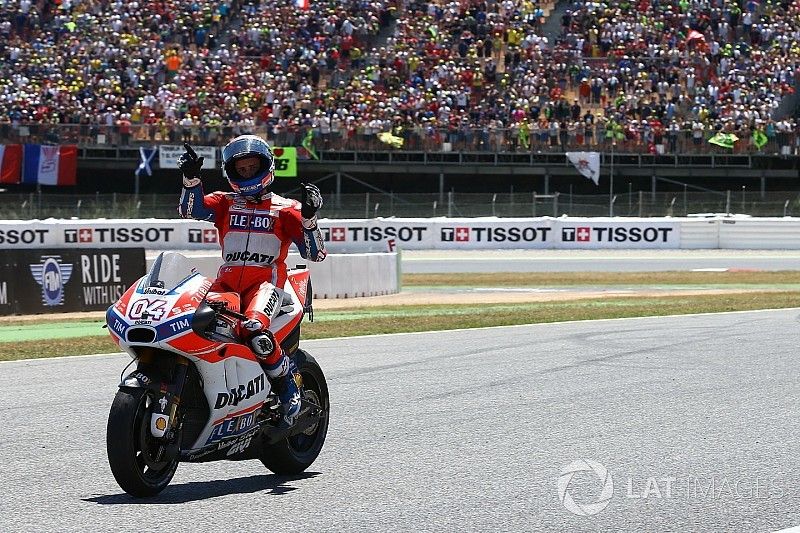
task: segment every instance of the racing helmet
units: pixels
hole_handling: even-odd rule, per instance
[[[230,185],[233,192],[246,196],[257,197],[274,182],[274,173],[275,165],[273,152],[267,142],[255,135],[243,135],[233,139],[223,147],[222,152],[223,173]],[[251,157],[258,157],[260,163],[258,171],[252,176],[245,178],[238,173],[235,167],[236,161]]]

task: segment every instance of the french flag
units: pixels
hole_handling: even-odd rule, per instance
[[[77,146],[73,145],[53,146],[25,144],[24,149],[24,162],[22,180],[22,184],[39,184],[43,185],[72,186],[76,185],[77,163]]]
[[[308,10],[310,7],[310,0],[295,0],[295,6],[300,9],[304,11]]]
[[[13,145],[0,145],[0,183],[5,184],[19,184],[21,179],[22,160],[23,154],[22,145],[15,144]]]

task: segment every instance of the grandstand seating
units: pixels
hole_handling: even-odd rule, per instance
[[[309,10],[300,10],[291,2],[268,0],[58,0],[24,0],[0,5],[0,142],[61,142],[127,144],[189,141],[212,145],[239,133],[260,133],[278,145],[296,145],[318,150],[389,149],[378,134],[402,138],[406,150],[464,150],[561,151],[586,147],[646,152],[697,152],[732,150],[705,142],[718,132],[737,136],[733,151],[797,154],[800,137],[792,103],[800,74],[800,4],[789,1],[763,0],[669,2],[646,0],[629,3],[602,1],[568,3],[566,11],[552,0],[450,1],[375,0],[311,1]],[[545,22],[558,16],[560,31],[550,34]]]

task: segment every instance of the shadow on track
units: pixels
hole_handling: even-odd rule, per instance
[[[298,489],[290,485],[291,482],[316,477],[320,472],[306,472],[295,476],[259,475],[230,479],[199,482],[191,482],[167,487],[162,493],[156,496],[147,498],[135,498],[125,493],[97,496],[81,500],[95,503],[102,505],[131,504],[172,504],[185,503],[234,494],[245,494],[266,491],[270,495],[281,495]]]

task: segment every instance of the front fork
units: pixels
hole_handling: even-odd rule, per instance
[[[156,401],[151,418],[150,430],[152,435],[157,438],[163,438],[169,430],[169,438],[174,437],[174,432],[178,424],[177,410],[180,403],[180,398],[186,379],[189,364],[187,359],[178,355],[176,358],[175,371],[173,380],[169,382],[162,382],[160,389],[160,398]]]
[[[129,387],[146,388],[152,391],[155,403],[152,410],[150,424],[150,432],[153,437],[161,439],[165,437],[172,440],[178,427],[178,419],[177,412],[188,372],[189,362],[185,357],[175,354],[170,354],[174,359],[174,367],[171,379],[158,370],[160,365],[155,364],[156,353],[150,352],[144,352],[139,358],[137,369],[122,380],[119,387]]]

